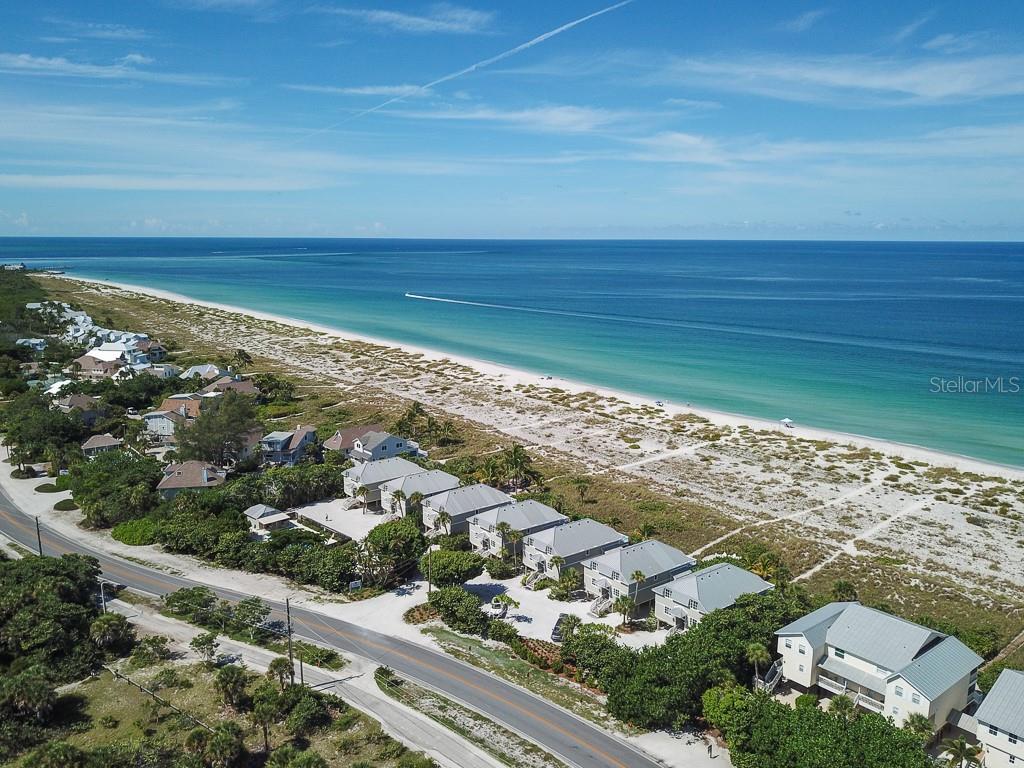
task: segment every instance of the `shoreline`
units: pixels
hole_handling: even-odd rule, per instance
[[[632,406],[652,406],[655,401],[650,397],[560,377],[553,377],[489,361],[355,332],[340,328],[224,303],[203,300],[167,290],[95,278],[87,278],[67,273],[50,277],[125,290],[181,304],[208,308],[323,334],[345,341],[354,341],[403,351],[432,361],[447,360],[500,380],[505,386],[527,385],[556,387],[571,393],[592,392],[605,397],[616,398]],[[678,415],[692,415],[705,419],[713,425],[785,432],[790,437],[866,448],[909,461],[921,461],[936,466],[954,468],[958,471],[1020,479],[1024,479],[1024,466],[1013,466],[896,441],[796,424],[793,429],[787,429],[776,421],[676,403],[665,400],[661,409],[669,418]]]

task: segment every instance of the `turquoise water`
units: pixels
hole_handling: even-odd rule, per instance
[[[473,241],[233,239],[0,239],[0,260],[67,268],[71,274],[133,283],[268,312],[660,398],[769,419],[789,417],[803,424],[899,441],[1024,467],[1024,245],[1008,243],[888,243],[677,241]]]

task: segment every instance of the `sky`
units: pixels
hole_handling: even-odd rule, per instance
[[[0,6],[0,235],[621,238],[738,238],[1024,240],[1024,4],[1017,0],[967,2],[833,2],[644,0],[468,0],[459,3],[368,0],[5,0]]]

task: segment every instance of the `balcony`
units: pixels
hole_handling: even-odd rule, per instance
[[[856,705],[873,712],[880,713],[884,710],[884,706],[883,702],[880,702],[873,698],[863,694],[858,694],[854,701]]]
[[[834,694],[845,695],[847,691],[847,687],[845,682],[840,682],[821,675],[819,675],[817,683],[819,687]]]

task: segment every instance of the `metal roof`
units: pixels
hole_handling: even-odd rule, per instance
[[[678,576],[664,588],[664,596],[681,604],[686,604],[691,598],[696,600],[704,611],[708,612],[731,606],[739,596],[746,594],[759,594],[774,588],[772,584],[753,573],[730,563],[720,563],[710,567]]]
[[[978,722],[993,726],[1008,733],[1024,736],[1024,672],[1008,669],[1004,669],[976,712],[975,717]]]
[[[884,679],[843,661],[835,656],[830,655],[820,663],[819,667],[836,675],[882,695],[886,694],[886,685]]]
[[[631,581],[634,573],[638,571],[645,575],[644,581],[669,573],[678,573],[695,565],[695,560],[679,550],[654,539],[609,551],[595,558],[585,565],[611,579],[622,582]]]
[[[892,677],[900,676],[930,700],[935,699],[984,663],[982,658],[956,638],[947,636],[905,667],[899,670]]]
[[[932,642],[946,636],[941,633],[878,610],[855,603],[838,615],[827,631],[825,638],[828,645],[835,647],[893,673],[907,666]]]
[[[817,609],[776,631],[777,636],[802,634],[807,637],[808,641],[816,646],[823,643],[828,628],[836,618],[840,614],[847,608],[858,603],[846,602],[834,602]]]
[[[401,457],[392,457],[385,459],[359,464],[344,471],[344,475],[363,485],[380,484],[401,477],[421,473],[425,470],[418,465]]]
[[[553,555],[564,557],[585,552],[603,546],[628,544],[628,537],[603,524],[589,518],[585,518],[533,534],[525,538],[526,544],[538,547],[551,547]]]
[[[510,504],[514,501],[512,497],[490,486],[480,483],[456,488],[437,495],[427,500],[424,504],[437,511],[444,510],[453,520],[496,507]]]
[[[531,499],[496,508],[476,515],[472,522],[478,525],[495,527],[501,523],[508,523],[512,529],[520,531],[528,530],[540,526],[566,523],[569,518],[549,506]]]
[[[260,503],[259,504],[255,504],[244,510],[243,514],[250,519],[260,519],[272,515],[280,514],[281,511],[271,506]]]
[[[392,493],[400,489],[408,497],[417,492],[425,497],[456,488],[460,485],[460,480],[456,477],[441,470],[430,470],[393,479],[382,485],[382,493]]]

